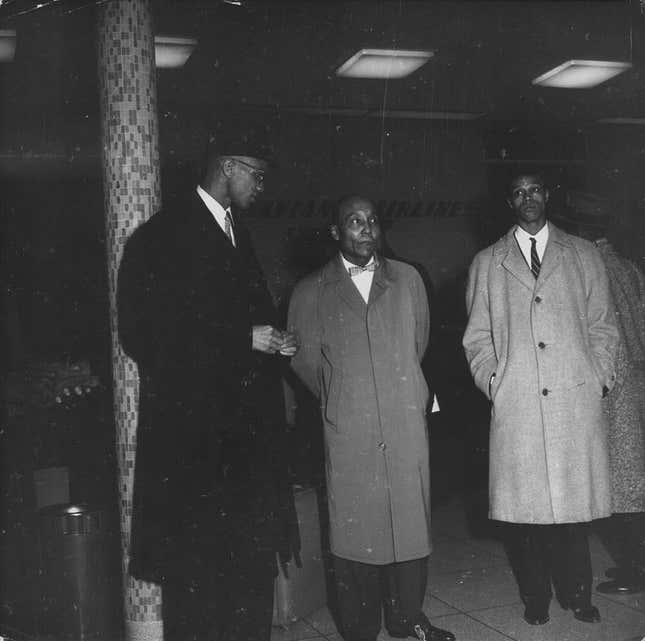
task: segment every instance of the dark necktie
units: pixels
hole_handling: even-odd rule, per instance
[[[348,271],[351,278],[366,271],[375,271],[378,264],[375,260],[373,262],[365,266],[349,266]]]
[[[530,238],[531,244],[530,256],[531,258],[531,270],[536,280],[539,276],[541,264],[537,251],[536,242],[536,238]]]

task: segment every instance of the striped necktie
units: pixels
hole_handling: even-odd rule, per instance
[[[232,245],[235,246],[232,229],[232,221],[230,212],[227,209],[225,212],[225,232],[229,239]]]
[[[537,251],[536,242],[536,238],[530,237],[531,245],[530,255],[531,259],[531,270],[536,280],[539,276],[541,264]]]

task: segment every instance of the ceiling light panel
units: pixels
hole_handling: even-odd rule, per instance
[[[155,61],[157,68],[178,68],[183,66],[187,61],[195,48],[198,41],[194,38],[159,35],[155,37]]]
[[[16,45],[16,30],[0,30],[0,62],[10,62],[14,60]]]
[[[631,67],[630,63],[625,62],[590,60],[569,60],[534,79],[531,84],[549,87],[579,89],[590,88],[594,87],[622,73]]]
[[[433,56],[434,52],[428,51],[392,50],[382,49],[361,49],[336,70],[336,74],[342,77],[384,79],[396,79],[406,77],[421,67]]]

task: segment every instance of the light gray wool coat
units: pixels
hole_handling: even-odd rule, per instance
[[[604,404],[609,426],[609,444],[612,496],[612,511],[616,513],[645,512],[645,275],[634,263],[622,256],[605,239],[596,242],[608,272],[610,287],[616,307],[618,325],[621,337],[621,347],[617,361],[615,387],[605,400]]]
[[[299,377],[320,400],[324,427],[331,552],[339,557],[372,564],[384,564],[422,558],[430,553],[430,477],[426,409],[429,393],[420,364],[428,343],[429,313],[425,287],[415,268],[398,261],[381,258],[375,272],[367,305],[337,255],[328,264],[299,283],[291,297],[288,326],[298,332],[301,347],[290,363]]]
[[[542,524],[581,522],[608,516],[611,512],[607,427],[602,407],[602,387],[612,388],[615,382],[614,370],[619,337],[607,276],[600,254],[592,243],[567,234],[549,223],[549,236],[538,280],[533,277],[511,230],[496,243],[477,254],[470,268],[466,299],[469,318],[462,343],[476,384],[488,397],[491,374],[497,373],[491,386],[490,469],[489,476],[490,518],[508,522]]]

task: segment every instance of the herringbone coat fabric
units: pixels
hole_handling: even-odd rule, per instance
[[[590,521],[611,514],[607,429],[602,407],[602,389],[614,387],[614,367],[619,338],[606,272],[598,251],[590,242],[568,235],[549,222],[549,236],[539,276],[535,279],[519,248],[512,228],[504,237],[477,255],[470,268],[466,299],[469,318],[463,340],[466,356],[477,386],[488,396],[491,374],[496,373],[490,390],[491,408],[489,487],[491,518],[516,523],[546,524]]]
[[[612,392],[605,400],[604,407],[607,415],[609,428],[609,446],[611,470],[612,511],[616,513],[645,512],[645,276],[635,264],[618,253],[607,240],[595,241],[608,271],[610,289],[615,303],[621,342],[616,370],[617,382]]]

